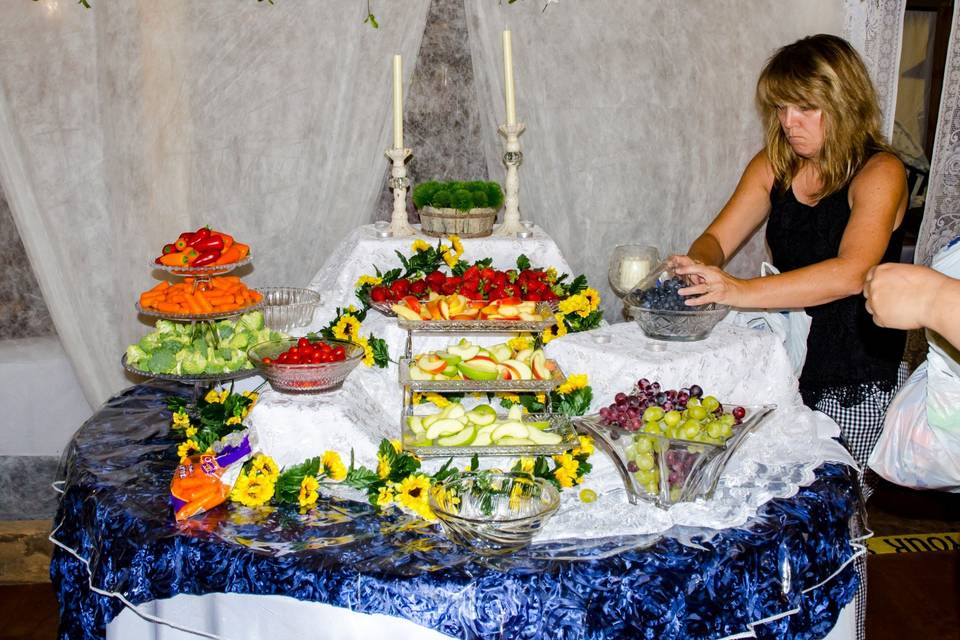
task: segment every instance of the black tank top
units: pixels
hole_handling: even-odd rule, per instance
[[[891,391],[896,387],[898,369],[905,345],[906,332],[877,327],[865,307],[863,295],[855,295],[817,306],[807,307],[806,311],[812,318],[806,359],[800,379],[800,390],[805,404],[812,407],[822,398],[834,397],[844,406],[854,406],[877,390]],[[824,198],[813,207],[798,202],[791,188],[783,192],[775,184],[770,195],[772,206],[766,229],[766,237],[774,265],[783,272],[807,266],[828,259],[837,257],[841,240],[850,216],[847,186]],[[903,243],[903,224],[892,235],[882,262],[898,262]]]

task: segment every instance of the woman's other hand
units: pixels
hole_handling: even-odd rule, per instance
[[[872,268],[867,275],[863,293],[867,300],[866,308],[873,316],[875,323],[882,327],[909,329],[931,326],[934,315],[937,293],[947,277],[926,267],[916,265],[885,263]]]
[[[695,296],[684,300],[688,306],[698,306],[711,303],[715,303],[733,306],[744,306],[742,303],[745,281],[730,275],[718,267],[693,263],[676,268],[676,273],[689,278],[694,284],[680,289],[678,293],[683,296]]]
[[[703,263],[687,255],[675,254],[670,256],[665,261],[667,266],[675,271],[680,268],[695,265],[700,265]],[[697,276],[691,276],[691,281],[695,283],[702,283],[702,279]]]

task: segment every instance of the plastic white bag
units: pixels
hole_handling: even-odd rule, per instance
[[[960,431],[949,431],[932,427],[928,422],[927,409],[928,363],[923,363],[910,377],[900,390],[888,408],[881,436],[869,458],[867,465],[885,479],[899,485],[920,489],[937,489],[960,493]]]
[[[798,378],[802,371],[806,356],[807,348],[807,339],[812,321],[811,317],[800,308],[790,310],[769,310],[733,311],[723,320],[734,325],[769,331],[775,334],[783,341],[795,374]],[[760,271],[762,276],[780,274],[779,269],[766,262],[762,262]]]

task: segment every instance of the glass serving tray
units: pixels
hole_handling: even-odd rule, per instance
[[[593,437],[597,446],[611,458],[621,477],[630,503],[651,502],[662,508],[667,508],[674,503],[711,497],[732,455],[749,434],[775,409],[776,405],[740,405],[747,411],[743,422],[732,427],[734,434],[722,444],[712,444],[646,433],[642,431],[633,432],[602,424],[598,413],[573,420],[577,430]],[[645,472],[655,472],[656,491],[650,491],[640,478],[645,471],[636,467],[634,472],[630,470],[631,457],[637,459],[638,453],[652,455],[653,469]],[[737,406],[731,403],[723,403],[725,407]]]
[[[505,445],[473,446],[444,446],[423,444],[417,445],[421,438],[413,433],[408,424],[407,417],[413,415],[412,407],[403,413],[401,420],[401,439],[405,451],[409,451],[420,457],[483,456],[546,456],[560,454],[578,446],[579,442],[576,431],[567,415],[540,413],[526,414],[522,417],[522,422],[549,421],[551,426],[543,432],[556,433],[562,436],[563,440],[556,445]],[[498,415],[498,420],[506,420],[506,415]]]
[[[138,312],[144,315],[158,318],[179,321],[210,321],[230,318],[264,308],[264,298],[261,301],[245,307],[230,311],[217,312],[206,314],[177,314],[159,311],[154,309],[144,308],[139,302],[135,303],[136,308]]]
[[[398,327],[409,331],[426,332],[450,332],[499,333],[517,331],[542,332],[553,326],[556,322],[553,309],[549,303],[542,302],[537,305],[536,311],[546,319],[533,321],[513,320],[429,320],[413,321],[398,316]]]
[[[398,366],[399,372],[399,383],[413,391],[448,392],[469,392],[474,391],[505,392],[544,392],[552,390],[566,381],[565,375],[556,361],[549,360],[553,367],[552,378],[545,380],[460,380],[456,379],[442,380],[415,380],[411,378],[410,373],[411,358],[405,357],[400,359]]]
[[[149,262],[152,268],[157,269],[182,276],[209,277],[226,274],[237,268],[247,265],[252,261],[252,255],[248,255],[242,259],[234,262],[220,265],[208,265],[199,267],[181,266],[171,266],[159,264],[154,261]]]
[[[175,374],[155,373],[139,369],[127,363],[126,352],[121,359],[121,363],[124,369],[131,373],[148,378],[163,380],[175,381],[187,383],[224,381],[241,379],[258,374],[257,368],[244,369],[230,372],[226,372],[203,374],[195,374],[191,375],[187,374],[179,375]]]

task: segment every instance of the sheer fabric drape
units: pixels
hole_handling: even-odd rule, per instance
[[[773,0],[738,2],[651,0],[609,0],[602,2],[564,2],[543,8],[540,2],[501,4],[484,0],[467,0],[471,45],[485,134],[484,149],[492,179],[503,179],[502,144],[495,131],[504,118],[501,30],[512,28],[518,119],[528,126],[520,140],[524,156],[520,172],[520,205],[522,215],[549,229],[574,268],[587,274],[603,295],[608,318],[618,317],[618,303],[607,285],[607,258],[614,245],[633,242],[659,246],[661,252],[683,252],[725,203],[748,159],[762,147],[761,130],[754,105],[755,82],[767,57],[778,47],[815,32],[841,33],[844,22],[844,4],[826,0],[798,3]],[[756,275],[765,250],[759,233],[742,249],[730,268],[735,273]]]
[[[149,329],[135,317],[137,293],[155,284],[149,263],[162,243],[204,223],[225,229],[251,244],[255,260],[249,283],[305,286],[328,252],[355,226],[372,221],[387,165],[382,153],[390,144],[391,54],[402,53],[408,83],[421,40],[429,0],[407,0],[377,5],[380,30],[362,24],[367,8],[362,2],[238,2],[234,0],[94,2],[90,11],[66,0],[0,3],[0,177],[48,306],[89,401],[95,406],[127,382],[118,362],[126,346]]]

